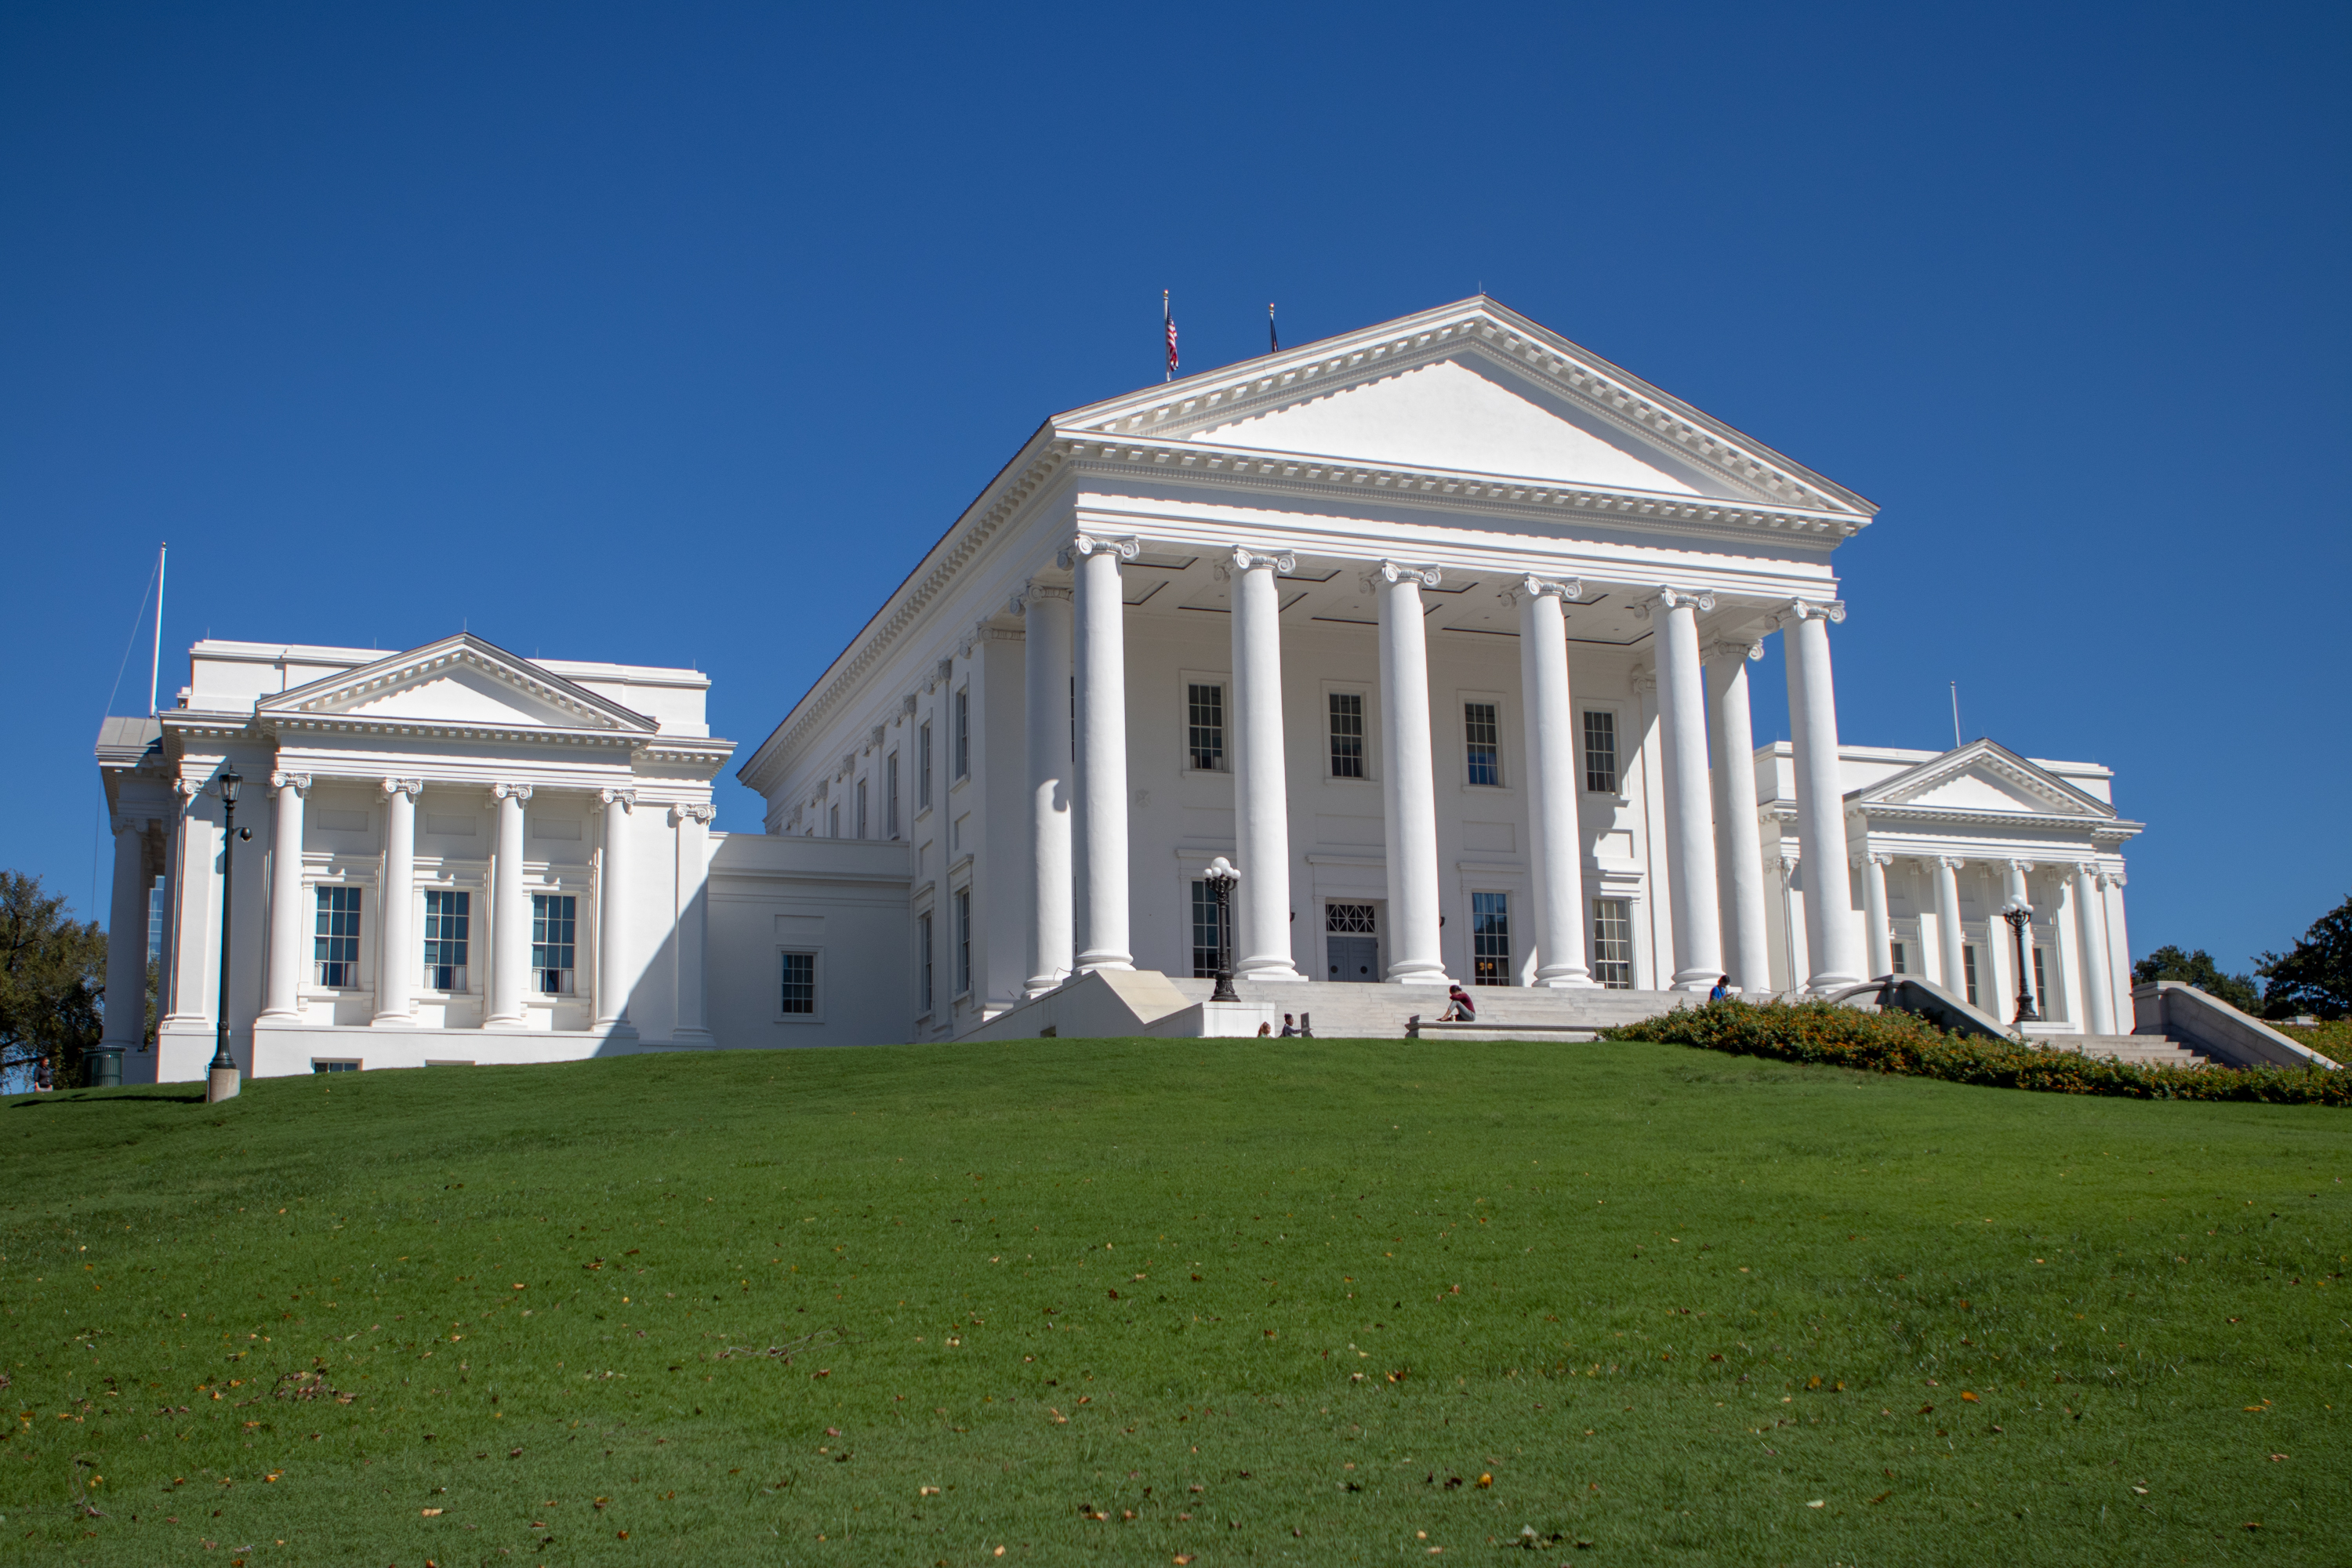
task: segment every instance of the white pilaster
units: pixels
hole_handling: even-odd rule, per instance
[[[1530,833],[1534,869],[1538,986],[1561,988],[1593,987],[1588,965],[1585,907],[1581,886],[1582,837],[1578,805],[1580,786],[1566,638],[1564,603],[1582,596],[1581,583],[1548,581],[1528,575],[1512,591],[1518,611],[1525,752],[1529,776]]]
[[[1064,584],[1031,582],[1019,600],[1026,628],[1024,644],[1027,778],[1030,798],[1032,907],[1026,995],[1038,996],[1068,978],[1075,965],[1071,807],[1073,803],[1072,696],[1072,589]]]
[[[1236,978],[1280,982],[1303,981],[1293,962],[1290,908],[1286,774],[1284,743],[1279,610],[1276,574],[1296,568],[1291,553],[1265,554],[1235,549],[1224,569],[1232,584],[1233,755],[1237,854],[1244,878],[1235,889],[1234,971]]]
[[[498,818],[489,914],[491,939],[488,1015],[483,1026],[491,1029],[520,1029],[527,1026],[526,1005],[531,928],[531,900],[525,884],[526,804],[532,795],[531,785],[502,783],[490,786]]]
[[[299,987],[303,970],[304,883],[302,863],[304,805],[310,775],[274,771],[270,776],[274,809],[268,941],[263,1018],[293,1019],[300,1016]]]
[[[148,908],[144,823],[124,820],[116,825],[108,935],[103,1047],[135,1053],[144,1037]]]
[[[632,812],[636,801],[634,789],[607,787],[597,792],[603,809],[602,858],[598,876],[597,974],[594,1025],[618,1035],[635,1033],[628,1021],[629,987],[635,976],[628,942]]]
[[[1794,601],[1781,616],[1789,690],[1800,848],[1809,872],[1805,912],[1810,969],[1805,989],[1819,994],[1859,982],[1864,959],[1856,931],[1845,868],[1847,859],[1834,690],[1826,626],[1845,616],[1843,602]]]
[[[378,911],[379,945],[376,981],[376,1010],[371,1023],[379,1027],[413,1027],[413,980],[421,966],[421,954],[413,939],[415,805],[423,783],[417,779],[384,778],[381,786],[386,800],[385,839]]]
[[[676,1006],[673,1043],[708,1046],[717,1044],[707,1026],[708,876],[708,829],[716,814],[711,803],[681,803],[672,805],[670,814],[676,835],[675,919],[673,945]]]
[[[1436,567],[1410,568],[1382,562],[1365,580],[1379,604],[1379,657],[1383,737],[1383,795],[1390,951],[1387,980],[1393,984],[1447,984],[1440,942],[1441,898],[1436,844],[1433,763],[1422,589],[1437,585],[1442,574]]]
[[[171,825],[167,942],[163,959],[164,1016],[158,1028],[209,1026],[211,959],[219,914],[210,894],[218,882],[208,871],[216,836],[201,803],[206,800],[200,782],[184,777],[173,781],[177,811]]]
[[[1891,924],[1889,921],[1885,869],[1893,857],[1871,852],[1863,858],[1869,962],[1872,979],[1891,974],[1893,971]]]
[[[1717,882],[1707,769],[1705,681],[1696,630],[1696,614],[1714,607],[1713,596],[1663,587],[1633,606],[1639,616],[1660,620],[1656,629],[1659,703],[1675,968],[1671,989],[1705,994],[1723,973],[1721,924],[1717,905]]]
[[[1965,861],[1958,858],[1939,857],[1929,862],[1935,883],[1940,971],[1937,983],[1953,995],[1966,1001],[1965,944],[1957,878]]]
[[[1725,963],[1737,991],[1752,997],[1771,993],[1765,868],[1761,854],[1753,760],[1754,746],[1746,665],[1763,657],[1760,642],[1737,640],[1718,643],[1706,650],[1714,760],[1711,779],[1717,842],[1717,886]]]
[[[1075,634],[1073,659],[1076,687],[1079,859],[1083,873],[1076,965],[1078,972],[1132,969],[1129,875],[1127,742],[1125,721],[1124,621],[1119,563],[1139,553],[1139,540],[1101,538],[1083,533],[1076,535],[1066,554],[1075,576]]]

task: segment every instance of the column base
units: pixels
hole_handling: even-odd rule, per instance
[[[493,1016],[485,1020],[479,1028],[491,1032],[526,1032],[529,1028],[528,1019],[523,1016]]]
[[[1079,960],[1075,973],[1079,975],[1100,971],[1133,971],[1136,967],[1130,956],[1121,954],[1092,958],[1082,956]]]
[[[415,1028],[417,1022],[412,1014],[380,1013],[372,1017],[370,1021],[371,1026],[382,1028]]]
[[[303,1016],[299,1007],[291,1009],[266,1008],[257,1016],[257,1022],[293,1023],[301,1021]]]
[[[1704,995],[1710,993],[1723,971],[1717,969],[1699,972],[1685,972],[1676,974],[1668,989],[1674,992]]]
[[[1424,985],[1442,987],[1454,984],[1440,965],[1408,968],[1393,965],[1383,980],[1384,984],[1401,985]]]
[[[595,1021],[592,1027],[593,1032],[603,1034],[607,1039],[635,1040],[640,1037],[636,1026],[630,1020],[623,1019],[600,1019]]]
[[[1276,983],[1305,983],[1306,977],[1299,973],[1288,959],[1264,961],[1255,967],[1247,960],[1235,968],[1234,978],[1237,981]]]
[[[1816,997],[1861,984],[1864,977],[1829,973],[1813,975],[1806,983],[1802,994],[1807,998]]]
[[[1049,975],[1032,976],[1025,982],[1023,994],[1023,1000],[1033,1000],[1058,989],[1073,976],[1070,973],[1064,972]]]
[[[1601,985],[1587,973],[1575,973],[1567,974],[1547,975],[1539,973],[1533,983],[1531,988],[1565,989],[1599,989]]]
[[[674,1030],[670,1045],[690,1048],[715,1048],[718,1044],[715,1036],[706,1029],[694,1028]]]

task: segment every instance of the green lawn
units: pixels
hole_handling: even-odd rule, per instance
[[[11,1426],[0,1446],[0,1561],[122,1563],[915,1563],[1503,1561],[1507,1563],[2344,1563],[2352,1553],[2352,1112],[2090,1099],[1873,1078],[1647,1045],[1064,1041],[699,1056],[269,1080],[212,1110],[179,1088],[70,1093],[0,1102],[0,1356]]]

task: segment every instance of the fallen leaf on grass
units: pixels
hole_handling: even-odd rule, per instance
[[[1964,1390],[1959,1396],[1964,1402],[1972,1403],[1980,1403],[1979,1396],[1972,1392]]]
[[[419,1511],[423,1517],[435,1517],[440,1515],[444,1510],[440,1508],[425,1508]]]

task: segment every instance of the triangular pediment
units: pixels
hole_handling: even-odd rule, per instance
[[[261,700],[257,710],[261,715],[486,730],[655,733],[659,724],[468,633],[461,634]]]
[[[1867,520],[1876,510],[1870,502],[1503,306],[1481,297],[1103,402],[1056,417],[1054,427],[1073,437],[1112,435],[1228,450],[1485,475],[1555,485],[1798,507]]]
[[[1988,813],[2114,820],[2117,815],[2110,805],[2024,758],[1986,739],[1939,755],[1850,795],[1862,809],[1895,807],[1959,813]]]

